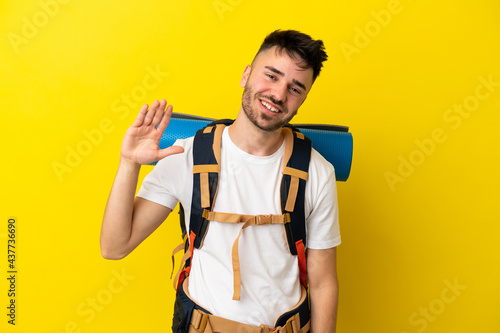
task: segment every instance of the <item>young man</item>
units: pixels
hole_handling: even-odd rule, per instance
[[[282,31],[277,30],[266,37],[252,63],[245,68],[240,84],[244,89],[241,107],[234,123],[223,130],[221,141],[221,163],[218,189],[213,211],[242,214],[281,214],[280,188],[285,142],[282,127],[292,119],[306,98],[327,57],[322,42],[294,30]],[[274,332],[272,328],[277,317],[295,307],[301,298],[301,281],[297,256],[290,253],[283,225],[270,224],[253,226],[242,230],[240,224],[212,221],[201,247],[193,250],[187,293],[198,305],[215,316],[262,328],[263,332]],[[164,221],[179,201],[183,205],[189,222],[193,188],[193,138],[178,140],[174,146],[161,150],[158,145],[171,117],[172,106],[164,100],[153,102],[150,108],[144,105],[134,123],[124,135],[118,172],[109,197],[104,216],[101,237],[102,255],[108,259],[120,259],[126,256]],[[336,246],[340,244],[335,176],[332,165],[312,149],[305,191],[304,205],[307,233],[307,275],[310,297],[311,331],[315,333],[335,333],[338,293],[336,267]],[[235,299],[236,284],[234,278],[232,250],[236,238],[239,238],[239,266],[241,270],[240,295]],[[159,160],[158,164],[145,179],[138,194],[134,199],[140,166]]]

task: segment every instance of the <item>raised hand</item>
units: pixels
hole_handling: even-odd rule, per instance
[[[159,143],[163,133],[167,127],[171,117],[173,108],[171,104],[165,109],[167,103],[165,99],[162,99],[161,102],[154,101],[149,110],[147,103],[142,107],[135,121],[127,131],[122,142],[121,153],[121,157],[136,164],[144,165],[152,163],[172,154],[182,153],[184,151],[182,147],[177,146],[173,146],[163,149],[159,149]]]

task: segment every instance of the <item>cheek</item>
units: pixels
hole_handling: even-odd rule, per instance
[[[268,89],[269,89],[269,83],[264,79],[258,79],[250,81],[249,80],[249,84],[251,84],[254,91],[264,91]]]
[[[290,108],[296,111],[297,110],[298,110],[305,100],[306,99],[300,98],[293,98],[289,101],[291,102]]]

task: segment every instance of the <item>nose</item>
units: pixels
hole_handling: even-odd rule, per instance
[[[273,102],[278,104],[279,103],[281,102],[282,103],[286,102],[288,90],[288,88],[286,84],[284,84],[279,83],[275,85],[273,90],[272,93],[272,97],[277,100],[273,101]]]

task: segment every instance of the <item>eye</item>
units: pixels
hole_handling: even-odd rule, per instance
[[[275,80],[275,76],[271,74],[266,74],[270,79]]]
[[[298,94],[302,93],[301,92],[301,91],[294,87],[291,87],[290,89],[293,93]]]

